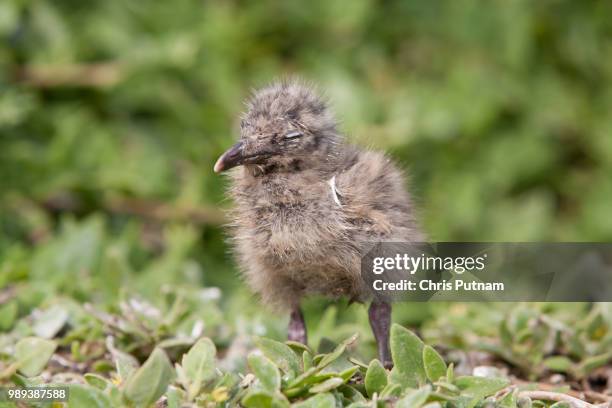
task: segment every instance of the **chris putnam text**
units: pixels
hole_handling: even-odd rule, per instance
[[[373,280],[373,289],[376,291],[460,291],[504,291],[505,287],[504,283],[500,282],[490,282],[470,281],[458,279],[450,281],[445,280],[439,281],[426,280],[414,281],[404,279],[394,282],[387,282],[383,280]]]

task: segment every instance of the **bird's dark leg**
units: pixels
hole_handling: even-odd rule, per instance
[[[389,346],[389,337],[391,321],[391,304],[382,301],[374,300],[371,304],[368,312],[370,324],[377,343],[379,358],[383,365],[387,368],[391,368],[393,364]]]
[[[303,344],[307,344],[307,332],[305,323],[303,315],[299,307],[295,307],[292,311],[290,315],[290,319],[288,329],[288,340],[299,342]]]

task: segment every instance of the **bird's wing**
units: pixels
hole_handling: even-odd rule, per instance
[[[362,151],[356,153],[348,159],[348,165],[330,181],[333,197],[337,199],[346,215],[349,222],[373,236],[386,239],[413,240],[419,236],[414,214],[414,207],[406,188],[406,179],[389,158],[379,152],[367,151]]]

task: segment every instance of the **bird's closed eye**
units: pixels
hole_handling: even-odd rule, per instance
[[[285,134],[284,138],[286,139],[290,139],[297,138],[303,136],[303,133],[300,131],[294,130],[296,131],[291,131],[286,134]]]

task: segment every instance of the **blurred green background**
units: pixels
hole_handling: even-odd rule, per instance
[[[421,211],[423,226],[433,240],[510,241],[611,241],[612,235],[612,1],[419,1],[329,0],[301,1],[1,0],[0,11],[0,302],[18,301],[16,315],[24,316],[35,306],[56,302],[57,296],[113,306],[118,298],[139,294],[157,303],[175,288],[221,287],[220,301],[224,319],[239,320],[250,313],[254,332],[263,318],[240,281],[223,237],[223,209],[231,205],[224,197],[225,180],[212,172],[213,161],[237,137],[236,120],[251,89],[283,76],[297,75],[317,83],[327,94],[351,142],[388,151],[411,175],[411,188]],[[406,305],[404,321],[418,321],[429,312],[426,306]],[[325,303],[311,305],[310,322]]]

